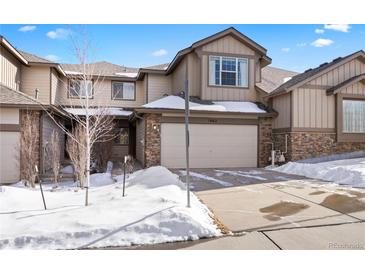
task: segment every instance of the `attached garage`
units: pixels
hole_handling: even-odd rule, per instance
[[[20,174],[19,161],[19,144],[20,140],[19,121],[19,109],[15,108],[0,108],[0,170],[0,183],[3,184],[7,183],[11,183],[19,181]]]
[[[241,125],[219,124],[189,124],[190,138],[190,168],[218,168],[241,167],[257,167],[258,143],[258,125]],[[161,123],[161,165],[171,168],[181,168],[185,167],[185,125],[182,123]]]

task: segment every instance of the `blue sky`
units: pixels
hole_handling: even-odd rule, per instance
[[[320,24],[316,25],[85,25],[87,32],[93,43],[94,60],[106,61],[122,65],[134,67],[140,67],[170,62],[179,50],[189,46],[194,42],[231,26],[237,29],[267,49],[269,55],[273,60],[273,66],[301,72],[309,68],[361,49],[365,50],[365,25],[327,25]],[[6,37],[16,48],[33,53],[42,57],[47,57],[62,63],[69,63],[76,62],[72,52],[72,44],[68,35],[70,32],[78,34],[83,27],[72,25],[30,25],[0,25],[0,34]]]

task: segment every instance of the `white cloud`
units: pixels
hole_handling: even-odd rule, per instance
[[[36,30],[37,27],[36,26],[26,25],[26,26],[21,27],[17,30],[19,31],[24,32],[30,32]]]
[[[167,50],[163,49],[161,49],[154,51],[152,54],[153,56],[158,57],[162,56],[167,55],[168,51],[167,53]]]
[[[328,46],[334,43],[334,41],[333,40],[320,38],[321,39],[318,39],[311,43],[312,46],[317,47],[321,47]]]
[[[350,27],[351,28],[349,24],[325,24],[324,27],[326,29],[337,31],[344,32],[349,32]]]
[[[296,46],[299,47],[304,47],[308,44],[304,42],[300,42],[302,43],[297,43]]]
[[[290,50],[290,48],[286,47],[284,48],[282,48],[281,51],[285,52],[289,52]]]
[[[59,59],[59,57],[55,55],[51,54],[48,55],[44,57],[44,58],[48,60],[53,62],[57,62]]]
[[[318,34],[322,34],[326,31],[325,30],[317,28],[316,30],[315,28],[315,33]]]
[[[51,39],[66,39],[71,33],[71,31],[67,29],[59,28],[58,29],[51,31],[50,31],[45,35]]]

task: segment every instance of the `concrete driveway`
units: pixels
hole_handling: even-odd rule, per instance
[[[191,171],[192,188],[195,193],[214,213],[219,220],[231,231],[238,236],[215,239],[182,244],[174,244],[175,248],[200,249],[365,249],[365,190],[357,190],[339,187],[322,181],[309,179],[304,177],[284,174],[268,170],[260,169],[199,169]],[[184,180],[184,173],[178,170],[172,170]]]

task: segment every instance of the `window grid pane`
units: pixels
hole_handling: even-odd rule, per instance
[[[209,84],[217,86],[231,86],[248,87],[248,60],[245,58],[238,58],[218,56],[209,56]]]

